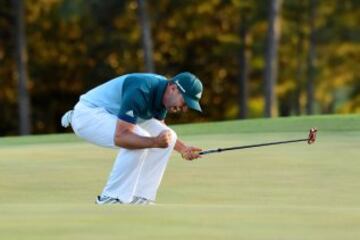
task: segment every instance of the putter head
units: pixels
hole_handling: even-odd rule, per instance
[[[313,144],[316,140],[317,129],[315,128],[311,128],[309,134],[308,139],[307,143],[308,141],[308,144]]]

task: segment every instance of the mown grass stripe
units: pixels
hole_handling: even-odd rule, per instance
[[[360,114],[353,114],[349,115],[324,115],[314,116],[288,117],[268,119],[259,119],[239,120],[216,122],[211,122],[190,124],[172,125],[171,127],[177,132],[179,136],[194,135],[216,134],[233,133],[253,133],[286,132],[305,132],[312,127],[317,127],[321,132],[328,131],[360,131]],[[41,143],[52,143],[75,142],[82,141],[73,134],[48,134],[46,135],[36,135],[20,137],[4,137],[0,138],[0,147],[11,145],[17,145]]]

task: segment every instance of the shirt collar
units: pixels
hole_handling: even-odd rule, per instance
[[[160,109],[165,108],[165,107],[162,102],[165,91],[168,84],[168,81],[166,80],[161,80],[159,83],[157,88],[156,91],[155,105],[156,109]]]

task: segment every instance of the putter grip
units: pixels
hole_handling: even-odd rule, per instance
[[[217,149],[211,149],[203,151],[199,153],[200,155],[204,155],[217,152],[221,152],[223,150],[219,148]]]

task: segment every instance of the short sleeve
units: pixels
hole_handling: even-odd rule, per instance
[[[124,121],[134,124],[137,122],[138,116],[141,111],[142,101],[142,96],[135,93],[136,92],[130,91],[129,92],[123,94],[122,102],[120,110],[118,114],[118,118]]]

